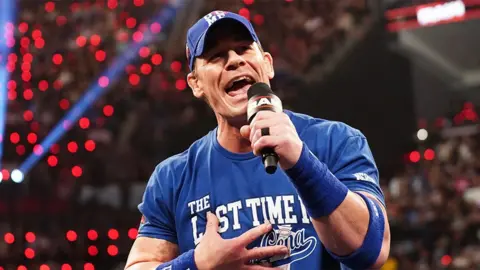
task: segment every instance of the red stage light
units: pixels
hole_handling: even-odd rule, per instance
[[[23,114],[23,116],[24,120],[28,122],[33,120],[33,112],[29,110],[26,110]]]
[[[55,54],[54,56],[53,54],[52,61],[55,65],[59,65],[63,62],[63,58],[62,55],[59,54]]]
[[[12,53],[10,53],[7,58],[8,60],[8,62],[17,62],[18,60],[18,56],[16,54]],[[24,57],[25,59],[25,56]]]
[[[47,159],[47,162],[49,166],[54,167],[58,164],[58,160],[56,156],[51,155],[51,157],[50,155]]]
[[[27,270],[27,268],[25,266],[21,265],[20,264],[17,268],[17,270]]]
[[[81,176],[83,172],[81,167],[79,166],[74,166],[71,171],[73,176],[78,178],[79,177]]]
[[[94,230],[90,230],[87,232],[87,236],[89,240],[94,241],[98,238],[98,233]]]
[[[46,91],[48,89],[49,85],[47,81],[45,80],[41,80],[38,85],[39,90],[42,91]]]
[[[420,153],[417,151],[412,151],[409,156],[410,161],[414,163],[418,162],[420,159]]]
[[[143,39],[143,33],[142,33],[138,31],[136,31],[132,36],[133,40],[138,43],[142,41]]]
[[[21,76],[22,76],[22,80],[25,82],[29,82],[31,80],[31,76],[32,77],[30,72],[23,72]]]
[[[254,2],[254,0],[243,0],[244,4],[249,5],[253,4]]]
[[[133,240],[137,237],[138,233],[138,229],[134,228],[132,228],[128,230],[128,237]]]
[[[131,74],[129,77],[129,83],[133,86],[135,86],[139,84],[140,80],[140,79],[139,75],[135,74]]]
[[[50,152],[53,154],[58,154],[60,149],[60,146],[57,144],[53,144],[50,149]]]
[[[429,161],[434,159],[435,158],[435,154],[434,150],[430,149],[426,149],[424,153],[424,157],[426,160],[430,160]]]
[[[17,145],[16,148],[16,152],[19,156],[23,156],[25,154],[25,150],[26,151],[24,146],[22,145]]]
[[[98,62],[103,62],[105,60],[106,56],[106,55],[105,51],[101,50],[100,50],[95,53],[95,57]]]
[[[70,230],[66,233],[66,237],[68,241],[73,242],[77,240],[77,233],[74,231]]]
[[[21,66],[21,69],[23,73],[30,73],[31,67],[31,63],[29,62],[23,62]]]
[[[118,230],[114,229],[110,229],[108,232],[108,237],[113,240],[117,240],[119,236]]]
[[[31,144],[35,144],[37,140],[37,135],[34,133],[29,133],[27,136],[27,141]]]
[[[33,259],[35,256],[35,252],[32,248],[28,248],[26,249],[25,249],[24,253],[25,257],[29,259]]]
[[[10,140],[13,144],[17,144],[20,140],[20,137],[18,133],[16,132],[14,132],[10,134]]]
[[[42,146],[37,144],[37,145],[34,146],[33,151],[35,155],[41,155],[43,152],[43,148]]]
[[[162,60],[162,56],[159,54],[154,54],[153,56],[152,54],[151,60],[152,64],[157,65],[157,66],[161,64],[163,59]]]
[[[35,132],[38,132],[39,128],[39,123],[35,121],[34,121],[30,123],[30,129]]]
[[[27,99],[27,101],[32,99],[33,97],[33,91],[30,89],[26,89],[25,91],[24,89],[23,96],[26,101]]]
[[[93,270],[95,269],[93,264],[91,263],[85,263],[84,266],[84,270]]]
[[[90,42],[93,46],[97,46],[99,45],[101,41],[101,37],[99,35],[95,34],[90,37]]]
[[[170,65],[172,71],[175,72],[180,72],[181,68],[182,68],[182,64],[178,61],[175,61],[171,63],[171,67]]]
[[[82,129],[86,129],[89,128],[90,124],[90,120],[88,118],[84,117],[79,120],[79,125]]]
[[[131,29],[135,27],[137,22],[135,18],[131,17],[126,20],[126,24],[127,28]]]
[[[2,169],[1,172],[3,181],[4,180],[8,180],[10,176],[10,174],[8,170],[6,169]]]
[[[35,39],[34,44],[36,48],[41,49],[44,47],[45,43],[44,39],[42,38],[37,38],[39,39]]]
[[[159,33],[161,31],[162,27],[160,23],[156,22],[155,22],[151,24],[150,27],[150,31],[155,34]]]
[[[115,9],[117,6],[118,5],[117,0],[108,0],[107,4],[108,8],[113,9]]]
[[[264,23],[264,16],[259,14],[256,14],[253,19],[254,23],[257,25],[263,25]]]
[[[94,151],[95,147],[95,142],[92,140],[87,140],[85,143],[85,149],[90,152]]]
[[[135,0],[133,1],[135,6],[140,6],[144,5],[144,0]]]
[[[186,85],[187,85],[185,80],[183,79],[178,79],[176,82],[176,89],[180,91],[182,91],[186,89]]]
[[[70,102],[66,99],[61,99],[59,103],[60,108],[63,110],[67,110],[69,108],[70,104]]]
[[[40,30],[36,29],[32,31],[32,38],[35,40],[41,38],[42,38],[42,32]]]
[[[4,235],[4,239],[7,244],[13,244],[15,242],[15,238],[13,234],[11,233],[7,233]]]
[[[114,111],[114,110],[113,106],[109,105],[105,105],[103,109],[103,112],[105,116],[109,117],[113,115]]]
[[[15,90],[17,86],[17,85],[16,81],[12,80],[9,80],[7,83],[7,89],[10,90]]]
[[[45,3],[45,11],[47,12],[51,12],[55,10],[55,3],[53,2],[49,2]]]
[[[78,38],[77,36],[76,43],[78,47],[84,47],[86,44],[87,40],[85,36],[79,36]]]
[[[250,20],[250,11],[246,8],[241,8],[238,13],[240,15],[244,17],[245,19]]]
[[[98,249],[97,247],[92,245],[93,246],[89,246],[88,249],[88,253],[90,256],[94,256],[98,255]]]
[[[107,251],[110,256],[114,256],[118,255],[118,250],[117,246],[113,245],[109,245],[107,249]]]
[[[69,142],[67,145],[67,147],[68,151],[72,153],[76,153],[78,149],[78,146],[76,142]]]
[[[17,97],[17,93],[14,91],[8,91],[8,99],[11,100],[15,100]]]
[[[24,48],[28,48],[28,47],[30,44],[30,39],[27,37],[22,37],[20,40],[20,45]]]
[[[42,264],[39,269],[40,270],[50,270],[50,267],[48,265]]]
[[[141,49],[140,47],[139,54],[142,58],[144,58],[148,57],[150,53],[150,49],[147,47],[142,47]]]
[[[35,235],[33,232],[27,232],[25,235],[25,240],[30,243],[32,243],[36,240],[36,236]]]
[[[101,78],[100,76],[98,83],[100,84],[98,85],[104,88],[108,86],[109,82],[109,80],[106,76],[102,76]]]
[[[66,24],[67,22],[67,18],[64,16],[59,16],[56,18],[56,22],[58,26],[62,26]]]
[[[27,32],[29,27],[27,23],[25,22],[23,22],[19,24],[18,27],[19,31],[22,33],[23,33]]]
[[[141,68],[140,69],[142,74],[147,75],[151,73],[152,69],[151,65],[147,64],[142,64]]]
[[[72,267],[68,264],[64,264],[61,266],[61,270],[72,270]]]
[[[26,53],[25,55],[24,53],[22,60],[25,62],[30,62],[30,64],[33,60],[33,55],[30,53]],[[16,58],[16,55],[15,56]]]
[[[63,86],[63,85],[62,81],[58,80],[55,80],[53,84],[54,89],[56,90],[60,90]]]

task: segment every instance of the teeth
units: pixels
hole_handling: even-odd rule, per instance
[[[240,77],[232,81],[228,84],[227,89],[231,88],[235,82],[242,81],[240,80],[245,80],[249,83],[252,83],[253,81],[252,79],[247,76],[243,76],[241,77]]]

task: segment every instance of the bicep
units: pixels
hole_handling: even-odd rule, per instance
[[[179,254],[178,245],[168,241],[161,239],[152,238],[148,237],[138,237],[133,244],[128,257],[125,269],[133,270],[150,269],[154,269],[159,265],[166,262],[170,261],[176,258]]]

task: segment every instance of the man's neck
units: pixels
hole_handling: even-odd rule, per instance
[[[240,131],[240,127],[249,123],[242,121],[229,121],[221,116],[217,115],[218,128],[217,131],[217,139],[220,145],[227,150],[233,153],[246,153],[252,151],[251,144],[249,140],[242,137]]]

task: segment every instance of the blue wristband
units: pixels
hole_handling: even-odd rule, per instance
[[[361,247],[348,256],[337,256],[329,251],[327,250],[331,256],[343,264],[352,269],[369,269],[376,261],[380,254],[383,242],[385,226],[385,218],[381,208],[378,203],[361,193],[358,193],[366,203],[369,213],[369,222],[368,229]]]
[[[162,264],[155,268],[157,270],[197,270],[197,269],[194,258],[194,250],[192,249],[182,254],[173,260]]]
[[[300,196],[307,211],[312,218],[316,218],[330,215],[344,200],[348,193],[348,188],[331,173],[327,166],[318,159],[309,149],[307,145],[303,143],[302,151],[299,159],[295,165],[290,169],[286,170],[286,174],[290,177]]]

